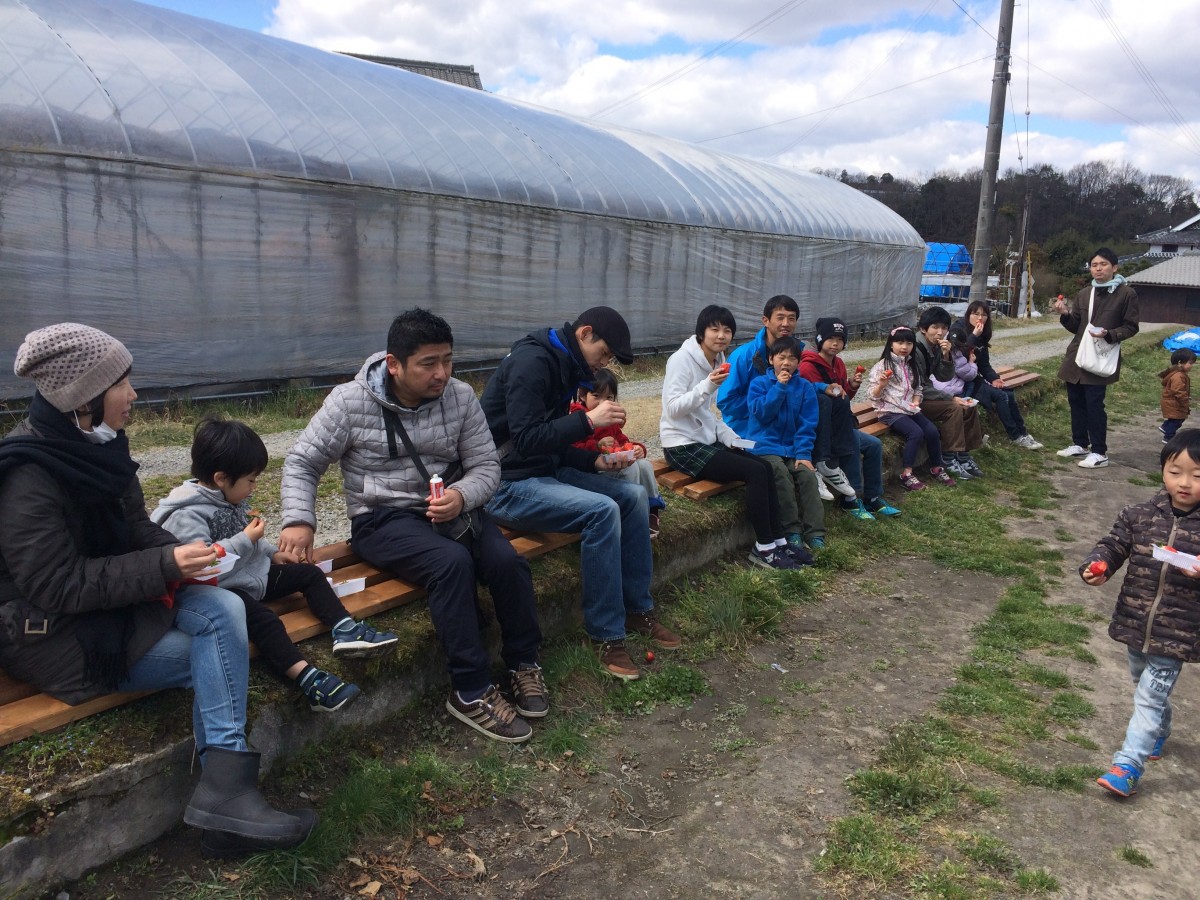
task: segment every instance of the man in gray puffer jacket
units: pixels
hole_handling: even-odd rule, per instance
[[[424,309],[412,309],[396,317],[389,330],[386,350],[367,359],[354,381],[335,387],[287,456],[282,481],[283,513],[279,549],[307,556],[314,541],[316,484],[331,463],[340,463],[354,551],[365,561],[427,589],[433,624],[448,659],[452,688],[446,706],[450,713],[491,739],[509,742],[525,741],[532,732],[526,719],[548,714],[547,694],[536,654],[541,642],[530,568],[482,510],[498,485],[501,465],[482,410],[470,386],[451,377],[453,337],[448,323]],[[475,581],[488,586],[502,634],[502,653],[514,702],[510,704],[493,683],[490,658],[480,633]],[[471,532],[458,539],[449,536],[466,514],[473,515]],[[443,478],[444,494],[436,497],[429,486],[433,474]]]

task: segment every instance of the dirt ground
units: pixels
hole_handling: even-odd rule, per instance
[[[461,831],[417,842],[406,856],[411,898],[538,898],[679,897],[798,898],[839,896],[811,872],[830,822],[854,809],[843,781],[870,763],[895,727],[931,709],[967,656],[971,627],[989,616],[1006,582],[987,576],[947,571],[924,559],[902,558],[844,579],[836,596],[795,608],[775,639],[752,647],[742,660],[714,659],[703,666],[713,691],[686,709],[664,707],[622,723],[618,732],[595,739],[594,773],[544,764],[521,795],[470,812]],[[1200,684],[1189,671],[1175,688],[1176,730],[1161,761],[1151,764],[1138,796],[1123,802],[1089,784],[1082,794],[1026,788],[995,778],[987,785],[1000,791],[1002,802],[981,825],[1016,849],[1025,867],[1049,870],[1067,898],[1200,897],[1199,745],[1194,731]],[[1089,472],[1055,458],[1055,487],[1069,498],[1031,519],[1011,519],[1010,530],[1064,550],[1064,578],[1049,600],[1084,604],[1099,613],[1109,613],[1117,584],[1087,589],[1072,571],[1124,504],[1147,498],[1155,489],[1130,481],[1158,471],[1159,436],[1151,418],[1116,428],[1110,437],[1110,468]],[[1098,622],[1089,645],[1100,665],[1052,660],[1079,682],[1092,686],[1097,715],[1079,728],[1103,749],[1090,752],[1066,741],[1037,742],[1027,750],[1038,763],[1105,766],[1123,734],[1132,703],[1123,651]],[[356,897],[383,881],[378,897],[396,897],[385,864],[406,848],[382,838],[326,878],[308,897]],[[1136,868],[1116,855],[1127,844],[1147,854],[1154,868]],[[483,751],[484,739],[465,735],[459,754],[468,759]]]
[[[464,829],[437,848],[421,846],[408,863],[421,873],[472,871],[487,866],[480,880],[438,878],[437,891],[415,884],[412,897],[691,897],[798,898],[834,895],[811,872],[829,822],[853,809],[842,781],[872,760],[894,727],[931,709],[966,657],[971,627],[989,616],[1005,583],[999,579],[943,570],[924,560],[905,558],[846,579],[839,596],[796,609],[776,640],[754,647],[744,661],[715,660],[704,666],[714,692],[687,709],[664,708],[626,723],[595,755],[602,772],[587,778],[546,770],[519,801],[503,801],[469,815]],[[1198,743],[1192,732],[1200,683],[1188,672],[1175,689],[1176,729],[1163,760],[1152,764],[1138,796],[1124,802],[1091,785],[1081,794],[1026,788],[995,780],[1003,799],[986,825],[1018,852],[1027,867],[1048,869],[1068,898],[1200,897]],[[1087,589],[1072,571],[1123,505],[1147,498],[1155,489],[1129,481],[1158,471],[1158,420],[1147,418],[1113,430],[1109,469],[1089,471],[1056,459],[1055,486],[1070,499],[1033,519],[1011,519],[1010,532],[1042,539],[1064,551],[1064,579],[1049,601],[1081,603],[1107,616],[1119,583]],[[1060,740],[1029,748],[1039,763],[1105,765],[1122,738],[1132,704],[1124,653],[1099,622],[1089,645],[1099,666],[1053,660],[1093,690],[1097,715],[1079,729],[1103,748],[1097,753]],[[1154,868],[1134,867],[1116,855],[1127,844],[1147,854]]]

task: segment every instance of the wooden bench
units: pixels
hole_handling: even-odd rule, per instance
[[[73,706],[63,703],[0,671],[0,748],[36,733],[51,731],[97,712],[125,704],[151,692],[110,694]],[[341,598],[348,612],[357,619],[379,614],[424,598],[424,590],[364,563],[352,553],[347,542],[339,542],[314,550],[314,561],[332,563],[331,576],[336,585],[357,578],[365,579],[365,589]],[[296,642],[326,633],[328,629],[309,610],[302,596],[297,594],[269,604],[280,616],[290,637]],[[516,551],[527,558],[533,558],[579,541],[579,534],[520,532],[501,529]],[[251,645],[251,656],[257,655],[257,649]]]
[[[675,493],[693,500],[704,500],[742,486],[743,482],[720,482],[697,478],[675,470],[664,460],[653,461],[656,478],[661,486]],[[878,436],[888,431],[889,427],[879,419],[877,411],[868,403],[852,403],[851,410],[856,419],[858,429],[873,436]],[[1018,388],[1038,380],[1041,375],[1011,366],[1004,366],[997,369],[997,373],[1005,382],[1007,388]]]

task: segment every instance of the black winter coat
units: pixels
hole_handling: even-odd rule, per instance
[[[1102,560],[1108,564],[1110,579],[1127,560],[1128,566],[1109,628],[1109,636],[1141,652],[1191,662],[1200,661],[1200,581],[1185,574],[1183,570],[1152,558],[1152,545],[1171,546],[1182,552],[1200,556],[1200,506],[1183,516],[1174,516],[1168,495],[1164,489],[1147,502],[1127,507],[1121,511],[1109,534],[1098,543],[1080,569],[1081,573],[1093,561]]]
[[[553,330],[560,346],[550,339],[551,329],[543,329],[517,341],[487,383],[481,401],[501,462],[501,480],[553,476],[557,468],[564,466],[594,473],[598,453],[571,446],[590,437],[593,431],[584,412],[570,412],[569,408],[581,383],[590,383],[592,374],[579,357],[573,333],[568,325]]]
[[[171,627],[175,613],[156,599],[167,592],[167,582],[181,580],[172,549],[179,543],[171,534],[149,520],[140,484],[135,477],[120,502],[131,530],[132,552],[110,557],[88,558],[81,548],[86,547],[77,506],[62,485],[38,464],[27,464],[14,469],[0,482],[0,669],[69,704],[76,704],[106,692],[85,676],[83,652],[76,635],[86,626],[89,612],[127,606],[133,606],[133,634],[126,648],[129,665],[141,658]],[[32,434],[24,424],[12,433]]]

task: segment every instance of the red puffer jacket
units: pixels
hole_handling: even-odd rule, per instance
[[[647,452],[645,445],[638,442],[631,441],[622,431],[619,425],[614,425],[599,427],[585,440],[577,442],[572,446],[596,452],[612,452],[600,450],[597,443],[608,436],[615,440],[615,449],[620,449],[623,444],[630,444],[641,449],[643,459]],[[572,402],[570,406],[570,412],[586,411],[586,407],[582,403]]]
[[[1147,502],[1127,507],[1121,511],[1109,534],[1099,542],[1080,568],[1080,572],[1094,561],[1102,560],[1108,564],[1110,577],[1128,560],[1128,567],[1109,628],[1109,636],[1143,653],[1163,656],[1188,662],[1200,661],[1200,581],[1185,574],[1184,570],[1153,559],[1152,545],[1170,546],[1181,552],[1200,555],[1200,506],[1183,516],[1175,516],[1165,489]]]

